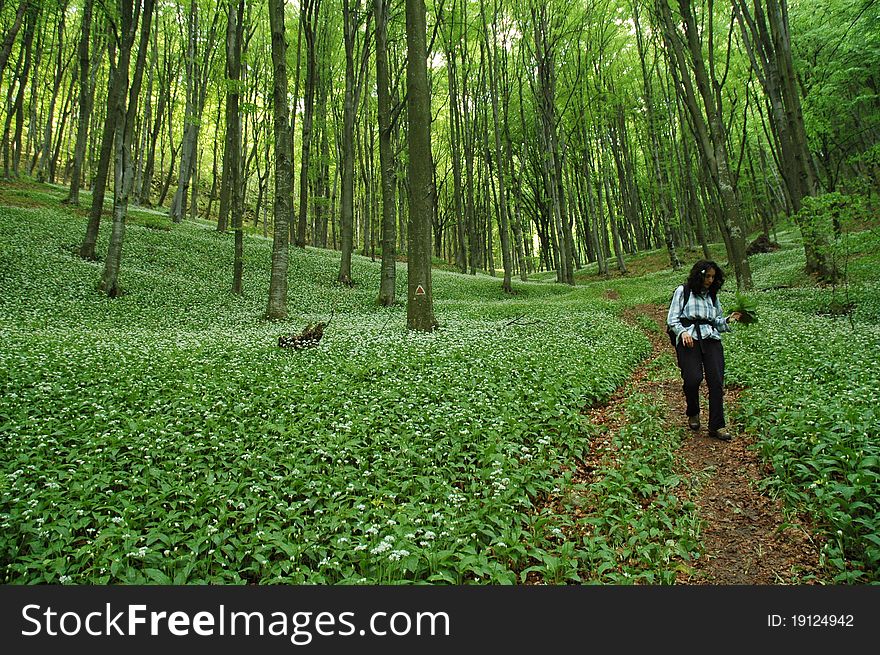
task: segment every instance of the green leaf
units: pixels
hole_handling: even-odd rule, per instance
[[[167,575],[161,571],[157,569],[153,568],[148,568],[144,570],[144,574],[149,578],[158,584],[165,585],[169,585],[173,584],[172,579]]]

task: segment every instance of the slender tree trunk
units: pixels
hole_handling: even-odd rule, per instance
[[[558,148],[555,108],[555,57],[552,41],[550,21],[546,6],[532,7],[532,17],[535,31],[534,38],[537,73],[537,88],[535,92],[539,108],[538,111],[541,123],[546,186],[551,203],[554,231],[556,235],[555,245],[558,254],[557,281],[573,285],[573,240],[569,223],[561,177],[562,167],[561,154]]]
[[[2,44],[0,44],[0,83],[1,83],[6,66],[18,33],[23,23],[27,9],[33,9],[38,0],[25,0],[19,4],[12,24],[4,37]]]
[[[24,120],[23,111],[26,88],[33,64],[33,39],[36,33],[42,4],[38,2],[27,2],[24,20],[24,30],[21,36],[21,51],[23,55],[23,60],[17,70],[16,80],[18,88],[14,101],[10,107],[5,123],[3,135],[4,159],[4,174],[7,179],[18,176],[18,165],[21,155],[22,148],[21,137]],[[14,135],[11,140],[13,148],[11,154],[9,150],[11,122],[14,118],[16,122]],[[12,95],[14,84],[10,84],[9,91]]]
[[[657,193],[659,204],[660,221],[664,240],[672,269],[679,270],[682,266],[677,254],[675,240],[671,229],[672,203],[669,187],[669,178],[662,153],[660,124],[657,120],[652,87],[652,79],[657,76],[649,75],[646,59],[646,51],[639,19],[638,2],[633,1],[632,5],[635,30],[639,57],[642,74],[650,147],[650,160],[657,186]]]
[[[189,188],[193,166],[198,130],[196,105],[198,92],[197,42],[199,37],[199,27],[198,4],[195,0],[191,0],[187,23],[186,86],[186,99],[184,117],[184,126],[177,188],[168,213],[174,223],[181,222],[186,213]]]
[[[309,199],[309,159],[312,142],[312,134],[315,94],[317,82],[316,42],[318,22],[322,0],[303,0],[300,5],[301,13],[300,19],[306,44],[306,71],[301,160],[300,177],[299,212],[295,243],[297,247],[304,248],[306,244],[306,234]]]
[[[374,6],[376,29],[376,57],[377,117],[379,129],[379,156],[381,176],[382,228],[381,245],[382,249],[380,286],[378,303],[383,306],[392,306],[395,300],[396,286],[396,236],[395,207],[396,163],[393,150],[391,118],[391,100],[389,86],[387,46],[388,0],[374,0]]]
[[[169,211],[172,221],[180,223],[187,212],[187,203],[190,191],[190,184],[197,183],[196,165],[201,119],[207,94],[208,78],[214,53],[214,45],[219,14],[219,5],[215,7],[211,26],[205,35],[201,34],[197,0],[191,0],[190,9],[188,16],[187,85],[187,95],[178,184]]]
[[[245,4],[244,0],[230,1],[228,5],[226,39],[226,69],[227,85],[225,115],[226,122],[225,131],[226,135],[223,158],[224,164],[224,179],[227,187],[227,215],[231,213],[234,236],[232,291],[233,295],[242,295],[243,261],[243,186],[241,177],[241,119],[240,110],[242,41],[244,30],[244,16]],[[218,217],[218,230],[225,232],[225,226],[220,230],[220,217]]]
[[[61,116],[59,121],[53,150],[49,160],[49,182],[55,184],[57,177],[58,165],[62,144],[70,151],[70,139],[65,133],[72,111],[73,99],[75,94],[76,80],[72,74],[66,96],[61,111]],[[61,175],[67,176],[66,172]]]
[[[490,44],[488,25],[485,14],[485,8],[481,2],[481,13],[483,22],[484,40],[488,59],[489,79],[489,92],[491,99],[496,167],[498,175],[499,235],[502,255],[503,277],[502,290],[508,293],[512,292],[512,274],[511,251],[509,240],[509,225],[504,163],[505,159],[502,147],[498,100],[498,79],[499,75],[498,54],[494,50],[491,43],[497,43],[497,34],[494,29],[496,25],[499,11],[497,3],[495,5],[492,23],[493,27],[492,39]]]
[[[777,157],[791,207],[803,235],[807,274],[831,281],[839,275],[827,257],[828,243],[823,231],[814,224],[814,219],[802,219],[798,213],[802,206],[803,198],[815,195],[818,189],[818,179],[808,146],[799,93],[792,59],[786,0],[755,0],[753,12],[744,0],[734,0],[735,12],[741,26],[743,38],[753,69],[757,75],[767,96],[770,109],[769,114],[777,148]]]
[[[89,45],[91,37],[91,31],[93,0],[85,0],[81,22],[81,32],[78,49],[79,65],[79,94],[77,132],[70,183],[69,192],[64,202],[75,206],[79,206],[79,193],[88,135],[88,126],[91,115],[93,99],[93,94],[90,83],[90,63]]]
[[[40,158],[37,169],[36,179],[41,182],[50,180],[50,168],[52,156],[52,146],[53,130],[57,101],[66,67],[64,60],[64,34],[66,11],[66,7],[61,6],[58,13],[57,32],[57,40],[53,47],[56,55],[55,64],[55,71],[47,114],[45,119]]]
[[[355,105],[355,58],[357,18],[354,14],[358,11],[357,4],[352,11],[351,0],[343,0],[343,23],[345,54],[345,87],[343,105],[342,157],[341,184],[341,224],[340,228],[341,244],[341,258],[340,269],[337,280],[343,285],[352,286],[351,269],[351,258],[353,249],[354,211],[354,154],[355,142],[354,127],[356,106]],[[360,0],[354,0],[358,5]]]
[[[449,127],[450,133],[450,151],[453,179],[453,198],[455,210],[456,264],[462,273],[467,273],[468,254],[466,238],[467,228],[462,200],[461,157],[460,137],[461,133],[461,121],[456,74],[456,65],[455,52],[450,44],[446,50],[448,86],[450,113]],[[450,29],[454,27],[456,11],[454,4],[449,14],[452,18],[453,24]]]
[[[753,286],[751,271],[746,253],[746,236],[729,162],[726,131],[720,106],[721,86],[707,69],[693,8],[688,0],[678,0],[681,21],[684,25],[685,44],[683,45],[671,16],[667,0],[657,0],[657,11],[663,30],[670,66],[678,91],[688,112],[690,126],[694,133],[704,161],[710,172],[719,195],[722,209],[720,225],[723,231],[728,249],[728,258],[734,269],[739,290],[750,290]],[[697,91],[702,102],[702,112],[697,100]],[[696,93],[691,82],[691,74],[696,84]],[[711,16],[711,2],[708,11]]]
[[[287,318],[288,268],[288,250],[291,191],[291,168],[289,134],[287,69],[284,15],[284,0],[270,0],[269,8],[272,37],[272,55],[274,78],[273,97],[275,144],[275,194],[273,244],[269,299],[266,316],[269,321]]]
[[[130,52],[124,52],[121,47],[117,57],[114,49],[111,44],[111,54],[111,67],[107,100],[107,110],[96,173],[92,181],[92,201],[86,234],[80,248],[79,254],[83,259],[96,260],[96,244],[103,207],[111,156],[113,152],[113,145],[117,130],[115,123],[119,115],[117,108],[123,102],[128,82],[128,71]],[[123,0],[124,3],[132,0]]]
[[[118,113],[114,121],[116,133],[114,139],[116,154],[113,220],[107,254],[99,289],[111,297],[118,297],[122,292],[119,282],[119,277],[129,198],[133,183],[134,171],[131,147],[138,109],[138,102],[149,38],[154,0],[143,0],[140,41],[131,86],[129,90],[128,68],[119,71],[119,83],[122,90],[116,108],[107,108]],[[119,61],[129,61],[137,30],[139,6],[132,7],[132,0],[122,0],[120,13],[122,33]],[[126,91],[130,92],[126,109],[125,101]]]
[[[153,37],[150,42],[149,61],[147,65],[147,83],[144,106],[144,111],[140,129],[140,134],[135,178],[133,187],[134,201],[138,204],[144,185],[144,177],[149,150],[149,143],[151,136],[151,129],[153,106],[154,84],[157,73],[157,61],[158,57],[157,46],[157,36],[159,28],[153,30]]]
[[[212,159],[211,186],[208,193],[208,199],[206,211],[206,218],[210,219],[212,212],[214,200],[217,196],[220,177],[220,170],[218,164],[218,153],[221,140],[220,128],[221,124],[220,119],[224,103],[218,98],[215,122],[214,137],[212,140]]]
[[[297,113],[296,109],[299,101],[301,74],[301,68],[302,34],[303,30],[301,21],[298,21],[298,26],[296,60],[296,69],[293,96],[293,106],[290,111],[290,145],[291,151],[290,155],[291,167],[291,213],[294,212],[296,183],[295,185],[295,179],[296,131],[296,119]],[[289,240],[291,244],[295,243],[294,217],[292,213],[290,219]],[[268,161],[269,153],[268,147],[266,151]]]
[[[169,38],[166,34],[165,41],[165,48],[163,52],[163,62],[161,67],[157,66],[157,78],[158,98],[153,125],[149,135],[148,150],[142,178],[142,185],[139,191],[139,203],[144,206],[152,206],[152,190],[154,175],[157,144],[162,133],[163,122],[166,115],[165,108],[169,101],[171,93],[169,86],[172,75],[172,62],[168,54],[169,44]],[[158,51],[158,28],[154,32],[153,52]]]

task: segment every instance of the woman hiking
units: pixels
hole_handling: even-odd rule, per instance
[[[726,427],[723,404],[724,358],[721,334],[730,330],[730,322],[739,320],[742,316],[738,311],[725,318],[717,294],[724,282],[724,273],[715,261],[702,260],[693,265],[686,283],[675,290],[667,316],[667,324],[676,337],[675,344],[678,364],[682,376],[688,426],[695,431],[700,430],[700,409],[699,388],[705,376],[709,393],[709,410],[708,433],[710,437],[728,442],[732,437]]]

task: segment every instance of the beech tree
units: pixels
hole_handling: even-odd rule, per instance
[[[131,148],[150,31],[154,0],[144,0],[141,14],[140,4],[131,0],[120,0],[119,10],[119,66],[117,70],[120,91],[116,106],[107,108],[116,114],[113,120],[115,130],[114,141],[116,153],[113,219],[109,245],[99,289],[111,297],[119,296],[121,292],[119,281],[121,258],[129,200],[134,177],[134,167]],[[128,62],[137,31],[139,16],[141,25],[140,38],[132,82],[129,89]],[[127,90],[129,95],[127,106],[125,100]]]
[[[343,0],[343,24],[345,59],[345,87],[343,105],[341,192],[341,260],[338,281],[347,286],[352,286],[353,282],[351,275],[351,258],[353,249],[354,193],[354,158],[355,140],[354,129],[357,109],[368,59],[370,23],[373,13],[362,8],[360,0]],[[358,39],[362,20],[365,24],[362,36]]]
[[[389,17],[388,0],[374,0],[374,10],[376,49],[375,59],[376,63],[377,111],[381,197],[381,276],[378,303],[383,306],[393,306],[396,293],[396,240],[395,199],[396,165],[393,152],[392,133],[392,115],[388,63],[387,28]]]
[[[742,29],[743,41],[753,69],[756,73],[767,98],[774,145],[787,199],[792,213],[797,217],[805,197],[815,195],[818,189],[818,181],[812,157],[809,152],[797,80],[792,61],[787,0],[755,0],[751,9],[745,0],[734,0],[735,15]],[[807,273],[828,280],[834,279],[837,274],[827,257],[828,245],[822,230],[807,220],[799,219],[799,225],[804,241]]]
[[[656,8],[668,55],[669,64],[703,160],[712,178],[720,203],[720,223],[728,252],[728,258],[734,269],[738,288],[747,290],[753,287],[751,271],[746,252],[746,235],[731,170],[727,136],[722,107],[721,84],[714,73],[714,65],[708,66],[703,51],[702,37],[707,37],[710,53],[714,45],[713,16],[714,2],[710,0],[706,9],[711,20],[706,21],[704,33],[699,30],[693,7],[688,0],[678,0],[679,14],[678,20],[685,27],[683,36],[672,17],[668,0],[657,0]]]
[[[196,172],[195,161],[202,118],[208,90],[208,79],[214,55],[218,20],[220,13],[220,4],[215,6],[211,24],[206,34],[202,35],[199,17],[199,8],[197,0],[191,0],[187,16],[186,93],[186,104],[183,136],[181,146],[181,155],[177,189],[173,198],[169,212],[173,221],[180,222],[186,213],[190,185]],[[200,42],[204,42],[204,47],[199,47]]]
[[[752,283],[744,245],[755,231],[769,236],[782,212],[800,222],[808,273],[833,281],[827,241],[797,209],[818,193],[871,194],[877,189],[880,128],[877,3],[836,0],[818,4],[768,0],[692,3],[681,0],[623,0],[583,3],[492,0],[438,0],[425,6],[426,92],[410,77],[404,0],[305,0],[289,8],[287,63],[288,156],[276,157],[273,39],[268,3],[157,3],[142,61],[142,95],[131,125],[116,126],[136,64],[120,44],[120,0],[0,1],[0,154],[7,179],[24,174],[71,185],[65,201],[76,205],[84,191],[91,191],[88,223],[78,252],[95,260],[109,177],[129,155],[134,170],[129,202],[165,208],[176,222],[186,215],[216,220],[218,232],[235,226],[233,290],[240,293],[247,228],[271,237],[287,228],[288,243],[340,250],[339,281],[350,284],[354,252],[382,259],[377,303],[395,304],[396,259],[421,241],[420,211],[426,211],[429,252],[462,272],[499,274],[504,292],[536,270],[554,271],[559,284],[572,284],[576,270],[592,263],[601,275],[626,271],[632,254],[663,247],[672,270],[681,264],[679,248],[698,248],[709,258],[721,242],[741,289]],[[409,131],[423,120],[408,87],[426,95],[430,144]],[[278,188],[287,196],[288,222],[275,217]],[[131,129],[128,155],[120,154],[115,137]],[[221,29],[226,29],[227,48],[217,47]],[[412,165],[428,163],[423,179]],[[289,181],[274,179],[287,166]],[[428,185],[420,194],[412,181]]]
[[[407,115],[408,119],[407,142],[409,152],[408,171],[409,193],[408,236],[409,234],[407,321],[408,329],[418,331],[432,331],[439,325],[434,315],[431,267],[431,220],[433,204],[430,92],[427,71],[427,30],[424,0],[406,0],[407,70]]]
[[[272,37],[273,87],[273,104],[275,147],[275,196],[273,218],[273,239],[270,286],[266,318],[270,320],[284,319],[287,315],[288,233],[290,221],[290,203],[292,186],[289,138],[287,69],[284,9],[284,0],[269,0],[269,9]]]

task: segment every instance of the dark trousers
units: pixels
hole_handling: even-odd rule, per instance
[[[709,415],[708,430],[717,430],[725,426],[723,403],[724,355],[721,341],[714,339],[705,339],[701,341],[695,340],[692,348],[683,347],[680,343],[675,346],[683,383],[683,389],[686,401],[686,416],[698,416],[700,411],[699,389],[705,373],[709,394]]]

